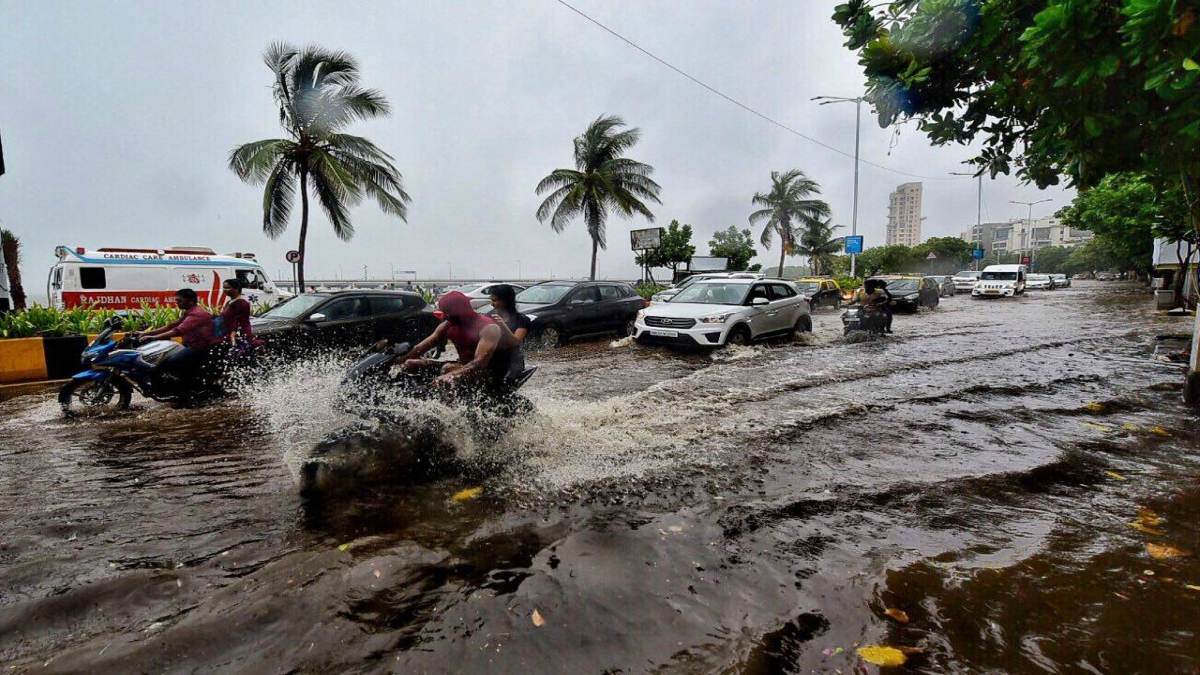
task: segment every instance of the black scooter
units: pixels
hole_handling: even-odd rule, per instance
[[[864,332],[870,335],[883,335],[885,331],[887,318],[883,311],[867,313],[861,305],[853,305],[841,316],[844,327],[844,335],[848,336],[855,332]]]
[[[336,409],[360,417],[362,421],[330,434],[315,447],[300,470],[301,494],[310,498],[352,493],[356,487],[372,482],[394,484],[414,481],[456,466],[456,451],[444,422],[418,409],[417,402],[437,399],[443,395],[430,386],[437,373],[392,374],[399,361],[412,347],[404,343],[366,354],[348,370],[333,402]],[[536,373],[536,367],[528,367],[497,386],[473,391],[453,392],[455,406],[478,437],[497,438],[511,427],[511,418],[533,411],[533,403],[516,392]]]

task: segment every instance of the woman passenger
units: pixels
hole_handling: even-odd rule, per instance
[[[517,311],[516,290],[511,286],[502,284],[493,287],[490,294],[490,298],[493,309],[488,315],[502,328],[513,347],[513,354],[509,373],[509,377],[518,375],[525,370],[525,366],[522,345],[529,332],[532,322],[528,317]]]

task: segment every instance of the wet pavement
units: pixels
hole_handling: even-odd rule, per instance
[[[1180,404],[1181,366],[1153,359],[1157,335],[1188,331],[1188,321],[1153,316],[1149,293],[1129,284],[1079,282],[1075,287],[1001,302],[949,297],[935,310],[897,318],[894,338],[848,345],[835,312],[818,313],[815,334],[799,341],[697,356],[601,340],[529,356],[541,368],[526,390],[537,411],[497,441],[483,440],[443,409],[443,440],[456,460],[382,485],[357,485],[338,498],[305,500],[298,495],[298,469],[316,442],[352,421],[329,408],[342,366],[331,358],[290,365],[220,405],[190,411],[136,401],[134,410],[62,420],[51,392],[0,402],[0,664],[15,672],[125,672],[219,670],[250,672],[858,672],[877,669],[854,655],[865,644],[906,648],[909,672],[1200,672],[1200,471],[1200,420]]]

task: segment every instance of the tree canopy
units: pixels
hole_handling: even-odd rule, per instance
[[[740,230],[735,226],[731,225],[728,229],[715,232],[709,242],[710,256],[727,258],[729,271],[746,271],[750,266],[750,261],[758,254],[755,249],[753,236],[750,230],[745,228]]]
[[[669,226],[664,230],[660,246],[655,249],[650,249],[636,257],[636,261],[640,266],[669,268],[674,273],[680,265],[688,263],[696,252],[696,248],[691,242],[694,230],[690,224],[681,225],[677,220],[672,220]]]

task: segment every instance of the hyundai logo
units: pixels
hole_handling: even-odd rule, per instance
[[[673,319],[667,318],[664,318],[659,320],[662,325],[672,325],[673,323]]]

